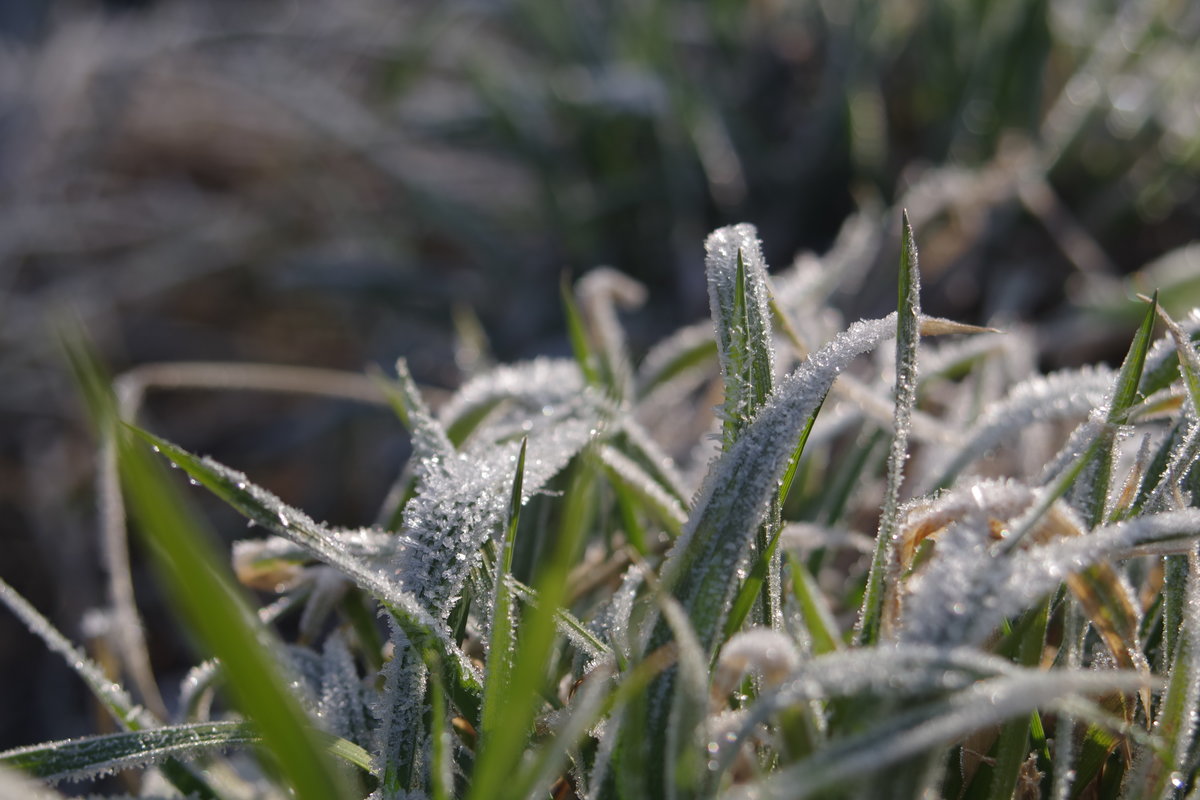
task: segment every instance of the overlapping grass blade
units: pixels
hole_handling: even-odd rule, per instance
[[[538,707],[538,693],[547,678],[547,666],[554,648],[558,613],[565,599],[570,566],[590,525],[593,512],[593,474],[586,458],[582,458],[567,487],[564,513],[551,550],[536,578],[537,603],[526,606],[514,645],[508,654],[509,661],[494,687],[497,694],[497,718],[494,724],[483,729],[482,745],[472,777],[469,798],[523,797],[536,787],[519,783],[506,786],[504,776],[520,758],[530,734]],[[491,667],[498,643],[494,635],[489,654],[488,692],[493,690]],[[515,516],[520,499],[520,483],[514,483],[514,518],[509,527],[515,536]],[[495,617],[492,626],[502,623]]]
[[[320,560],[335,567],[386,607],[415,648],[422,650],[434,648],[441,658],[447,687],[456,705],[469,718],[477,718],[482,687],[478,672],[450,638],[444,626],[438,622],[409,594],[395,584],[390,577],[349,553],[328,530],[297,509],[289,507],[272,494],[250,482],[245,475],[207,458],[200,458],[169,442],[139,429],[132,429],[191,477],[255,523],[299,544]]]
[[[67,345],[76,375],[88,398],[93,415],[114,434],[123,485],[170,596],[205,649],[222,660],[234,702],[257,726],[268,749],[299,798],[328,799],[346,796],[345,787],[318,744],[315,730],[292,694],[287,689],[265,628],[255,619],[214,552],[211,542],[189,513],[183,497],[126,429],[119,429],[114,407],[100,369],[81,345]]]
[[[652,347],[639,366],[636,377],[637,395],[639,401],[644,401],[653,396],[657,398],[659,390],[689,375],[698,374],[707,375],[709,368],[717,359],[717,344],[713,336],[712,323],[706,321],[682,328]]]
[[[604,386],[604,379],[600,370],[599,360],[594,352],[588,337],[586,326],[575,300],[568,277],[564,274],[560,286],[560,296],[566,320],[568,336],[576,362],[588,385],[599,387]]]
[[[795,800],[821,794],[824,790],[853,782],[929,751],[950,744],[971,733],[1018,716],[1026,716],[1039,707],[1067,710],[1101,720],[1106,717],[1079,697],[1098,697],[1117,691],[1130,693],[1146,686],[1146,677],[1135,673],[1119,672],[1096,673],[1024,671],[977,682],[959,691],[890,716],[863,732],[836,740],[811,757],[777,771],[748,788],[736,788],[722,795],[722,800]]]
[[[873,348],[895,329],[895,315],[883,319],[857,323],[814,354],[778,386],[769,401],[729,449],[712,466],[685,529],[661,570],[663,583],[685,610],[702,649],[711,657],[721,640],[725,620],[739,581],[737,570],[746,566],[754,533],[763,521],[802,431],[821,403],[837,374],[856,356]],[[626,780],[645,779],[640,791],[647,797],[663,796],[670,781],[663,751],[674,694],[675,669],[671,668],[658,677],[650,688],[648,700],[639,707],[645,719],[623,726],[647,744],[646,753],[629,743],[621,748],[622,753],[633,753],[646,770],[630,769]],[[670,625],[650,618],[653,628],[645,652],[654,653],[673,639]]]

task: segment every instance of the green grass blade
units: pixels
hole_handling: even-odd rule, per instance
[[[492,746],[499,746],[503,736],[514,734],[506,725],[510,710],[515,700],[509,690],[513,668],[514,634],[514,605],[511,589],[505,578],[511,573],[516,532],[519,524],[527,441],[523,441],[518,455],[510,502],[509,519],[501,546],[494,579],[487,666],[485,678],[480,731],[481,756],[477,762],[477,771],[486,765],[486,754]],[[480,781],[477,773],[473,785]]]
[[[598,360],[589,342],[586,327],[574,297],[568,277],[564,274],[560,286],[560,296],[567,325],[568,337],[577,363],[588,385],[599,387],[605,385],[599,369]]]
[[[726,639],[739,629],[752,607],[757,596],[762,599],[765,614],[770,618],[770,608],[775,599],[767,583],[777,551],[779,538],[783,528],[782,521],[777,518],[787,499],[802,455],[821,406],[817,407],[800,436],[780,483],[780,487],[771,516],[775,531],[765,545],[759,547],[754,565],[733,601],[725,626],[724,634]]]
[[[1148,307],[1119,372],[1107,415],[1107,421],[1112,426],[1125,423],[1128,411],[1135,405],[1147,353],[1152,343],[1152,332],[1157,313],[1157,293],[1149,302]],[[1110,427],[1103,431],[1084,456],[1090,472],[1090,484],[1086,487],[1087,495],[1085,506],[1088,521],[1091,527],[1099,526],[1105,519],[1114,463],[1113,445],[1115,438],[1115,429]]]
[[[789,552],[787,556],[791,573],[793,592],[796,598],[802,617],[812,641],[813,653],[818,655],[842,648],[841,637],[832,613],[813,577],[806,566],[793,554]]]
[[[1111,426],[1123,423],[1126,415],[1135,402],[1145,360],[1150,345],[1155,316],[1156,296],[1151,301],[1119,371],[1106,417],[1107,427],[1101,429],[1083,449],[1081,454],[1055,481],[1041,496],[1038,502],[1024,517],[1002,544],[1000,549],[1004,553],[1012,552],[1038,523],[1054,502],[1065,494],[1087,470],[1091,470],[1091,482],[1085,504],[1089,525],[1094,528],[1103,521],[1112,469],[1112,443],[1115,435]]]
[[[453,787],[453,773],[451,759],[451,743],[449,734],[446,728],[447,723],[445,691],[441,678],[441,671],[434,654],[432,658],[434,663],[429,664],[430,683],[429,687],[431,727],[432,731],[430,776],[431,800],[451,800]]]
[[[174,758],[192,757],[204,754],[218,754],[224,750],[262,745],[263,738],[253,724],[237,721],[221,721],[183,724],[147,730],[84,737],[17,748],[0,753],[0,766],[17,769],[46,781],[75,780],[101,776],[117,770],[149,766]],[[360,747],[342,739],[318,733],[314,738],[326,752],[366,772],[370,767],[370,756]]]
[[[79,380],[92,404],[92,413],[114,430],[122,481],[132,509],[170,597],[205,651],[221,660],[235,705],[255,723],[282,773],[300,799],[346,797],[345,789],[318,742],[313,727],[288,687],[269,644],[273,637],[257,620],[217,556],[210,537],[186,510],[186,500],[145,450],[125,429],[118,429],[112,403],[102,399],[107,393],[100,368],[77,346],[71,350]]]
[[[99,666],[76,647],[15,590],[0,579],[0,600],[36,635],[43,640],[50,650],[62,656],[67,663],[85,683],[97,700],[123,728],[133,731],[145,730],[157,727],[161,723],[151,713],[134,703],[124,688],[112,682]],[[183,764],[169,758],[162,766],[163,773],[172,784],[183,793],[205,798],[216,798],[217,794],[204,780]]]
[[[713,337],[711,324],[703,323],[686,327],[659,343],[648,352],[637,373],[637,397],[639,401],[647,399],[677,378],[708,370],[717,359],[717,344]]]
[[[472,779],[470,798],[522,797],[534,788],[506,781],[505,777],[521,759],[539,705],[538,694],[546,680],[546,668],[555,646],[557,626],[563,618],[560,612],[566,596],[569,570],[590,523],[593,511],[592,493],[595,477],[588,458],[580,458],[567,488],[564,511],[548,557],[535,577],[537,602],[526,606],[507,681],[498,688],[503,694],[502,717],[489,739],[486,730]]]
[[[890,574],[893,568],[893,542],[899,518],[900,496],[904,464],[908,456],[908,438],[911,415],[916,402],[917,378],[917,354],[920,335],[919,269],[917,251],[913,231],[906,212],[903,213],[900,269],[899,274],[894,431],[892,447],[889,455],[887,489],[877,535],[876,545],[856,632],[856,641],[868,645],[879,640],[883,618],[883,606]]]

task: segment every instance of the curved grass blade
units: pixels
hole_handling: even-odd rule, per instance
[[[153,714],[134,703],[126,690],[118,684],[112,682],[99,666],[76,647],[13,588],[0,578],[0,600],[36,635],[43,640],[50,650],[59,654],[84,682],[95,697],[121,727],[133,731],[145,730],[157,727],[161,722]],[[162,767],[163,775],[181,792],[205,798],[216,798],[217,794],[203,779],[185,766],[173,760],[168,760]]]
[[[1105,415],[1104,422],[1083,448],[1081,454],[1055,481],[1043,495],[1041,501],[1029,511],[1002,544],[1001,551],[1008,552],[1015,548],[1034,527],[1054,502],[1074,486],[1079,478],[1087,472],[1090,479],[1087,486],[1081,489],[1085,496],[1082,501],[1087,514],[1090,527],[1096,527],[1104,521],[1113,461],[1114,426],[1123,424],[1129,411],[1135,403],[1155,320],[1156,295],[1145,314],[1119,371]]]
[[[1034,377],[1014,385],[1004,398],[994,403],[969,431],[964,440],[931,484],[932,489],[947,489],[963,469],[990,450],[1035,423],[1084,416],[1092,409],[1104,403],[1112,389],[1115,374],[1105,366],[1088,366]]]
[[[906,210],[903,214],[897,326],[896,381],[892,447],[889,453],[887,487],[878,529],[875,549],[855,635],[856,642],[868,646],[879,639],[884,618],[883,609],[888,586],[896,585],[896,565],[893,553],[900,509],[900,490],[904,475],[904,464],[908,457],[908,439],[911,415],[916,403],[920,312],[918,255],[911,225]]]
[[[634,379],[623,331],[617,316],[617,308],[636,309],[646,301],[646,289],[642,284],[614,269],[599,267],[589,271],[576,282],[575,291],[583,317],[588,324],[599,362],[601,375],[614,397],[623,401],[633,393]]]
[[[673,536],[679,535],[686,520],[686,512],[676,498],[664,488],[635,461],[611,446],[604,445],[595,449],[597,459],[603,467],[606,475],[613,484],[625,490],[636,499],[638,505],[648,509]],[[645,548],[639,548],[639,552],[645,553]]]
[[[262,745],[264,739],[252,724],[238,721],[223,721],[182,724],[148,730],[84,737],[17,748],[0,753],[0,766],[17,769],[46,781],[79,780],[104,775],[117,770],[149,766],[171,758],[184,758],[236,748]],[[364,771],[369,771],[370,759],[366,751],[349,741],[319,733],[316,737],[324,751]]]

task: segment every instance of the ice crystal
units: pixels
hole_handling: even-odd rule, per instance
[[[404,529],[394,568],[405,589],[415,594],[438,619],[445,621],[458,598],[471,568],[479,562],[482,544],[500,532],[507,517],[511,484],[519,445],[518,441],[484,447],[473,447],[442,464],[442,468],[419,485],[417,494],[404,510]],[[594,437],[599,420],[594,416],[562,420],[548,429],[530,430],[524,482],[526,498],[543,487]]]

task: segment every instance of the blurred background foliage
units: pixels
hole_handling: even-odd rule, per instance
[[[827,248],[852,213],[894,233],[900,205],[917,225],[928,312],[1007,327],[1037,322],[1043,367],[1120,356],[1133,326],[1131,292],[1159,287],[1172,314],[1200,301],[1200,51],[1200,4],[1184,0],[928,0],[904,3],[830,0],[412,1],[97,2],[4,0],[0,14],[0,414],[1,574],[77,637],[85,611],[104,604],[104,577],[96,558],[90,443],[58,360],[52,324],[63,315],[80,316],[116,369],[161,360],[228,360],[360,369],[406,356],[419,380],[449,388],[461,378],[451,320],[476,315],[500,360],[567,351],[557,298],[560,276],[608,263],[648,285],[650,302],[628,318],[635,349],[706,312],[701,245],[708,230],[740,220],[757,224],[770,265]],[[406,454],[405,436],[387,413],[327,400],[192,391],[151,397],[151,426],[185,446],[214,454],[320,519],[366,524]],[[0,748],[90,730],[81,695],[41,647],[0,618],[0,678],[30,687],[29,706],[0,716]],[[890,244],[855,292],[838,299],[848,317],[879,314],[894,306],[895,244]],[[188,661],[154,599],[153,584],[138,573],[157,667]]]

